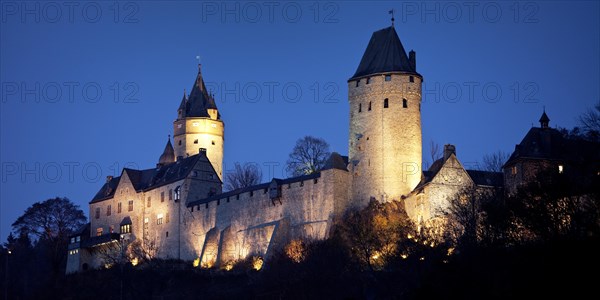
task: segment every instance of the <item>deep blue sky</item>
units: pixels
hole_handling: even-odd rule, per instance
[[[429,141],[456,144],[459,159],[470,168],[485,154],[499,150],[510,152],[540,116],[545,105],[552,126],[575,127],[577,116],[600,101],[600,7],[598,2],[495,2],[472,5],[468,2],[348,2],[310,3],[232,2],[203,2],[163,1],[134,3],[94,2],[71,7],[61,2],[4,2],[1,10],[0,71],[2,87],[0,152],[2,167],[0,202],[0,240],[5,241],[12,223],[32,203],[56,196],[66,196],[88,212],[87,203],[104,182],[106,175],[119,175],[122,167],[154,168],[164,146],[184,90],[190,90],[196,73],[196,56],[200,54],[206,83],[213,88],[226,129],[225,154],[226,170],[235,162],[255,162],[263,166],[264,182],[274,176],[281,177],[286,158],[297,139],[307,134],[325,138],[333,150],[347,155],[348,112],[346,80],[354,73],[372,32],[391,25],[388,10],[395,9],[396,29],[406,50],[416,50],[418,70],[425,78],[422,112],[424,159],[428,158]]]

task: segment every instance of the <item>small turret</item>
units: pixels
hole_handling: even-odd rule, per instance
[[[159,159],[159,164],[158,162],[157,167],[159,167],[175,162],[174,148],[173,147],[170,140],[170,136],[169,134],[168,141],[162,154]]]
[[[550,120],[545,111],[545,108],[544,111],[540,119],[539,118],[540,126],[541,128],[546,129],[544,128],[549,128],[549,122]]]

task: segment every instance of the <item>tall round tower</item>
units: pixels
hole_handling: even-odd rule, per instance
[[[184,93],[183,98],[179,107],[177,119],[174,122],[174,149],[176,157],[185,157],[198,154],[201,149],[205,150],[208,158],[219,177],[222,181],[223,148],[224,142],[224,124],[219,113],[213,96],[208,93],[202,77],[200,64],[198,67],[198,73],[189,97]]]
[[[414,50],[407,55],[393,26],[374,32],[355,74],[348,81],[348,93],[350,109],[349,144],[349,168],[352,174],[351,196],[355,202],[365,204],[372,198],[382,202],[398,200],[409,193],[417,186],[421,179],[422,149],[421,116],[421,86],[423,78],[416,70],[416,56]]]

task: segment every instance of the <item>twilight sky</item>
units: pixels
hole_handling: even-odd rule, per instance
[[[406,50],[417,51],[417,71],[424,76],[422,115],[424,159],[427,163],[430,141],[456,144],[458,157],[468,168],[474,168],[484,154],[500,150],[510,153],[532,125],[537,124],[544,105],[553,126],[574,127],[580,114],[600,101],[600,3],[591,1],[511,2],[275,2],[158,1],[117,3],[109,2],[26,2],[2,1],[0,13],[0,79],[1,85],[0,134],[1,187],[0,192],[0,241],[5,241],[12,223],[32,203],[58,196],[67,196],[88,213],[87,204],[109,175],[118,176],[122,167],[154,168],[168,137],[184,89],[190,92],[197,70],[196,56],[200,56],[207,88],[212,89],[225,125],[225,171],[236,162],[255,162],[262,167],[263,181],[283,176],[286,158],[297,139],[309,134],[326,139],[333,150],[347,155],[348,122],[347,79],[354,74],[372,33],[390,25],[389,9],[395,9],[395,27]]]

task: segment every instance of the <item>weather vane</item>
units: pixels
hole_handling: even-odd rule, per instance
[[[394,9],[392,9],[389,11],[389,15],[390,13],[392,17],[391,19],[392,23],[392,26],[394,26],[394,20],[395,22],[394,15]]]

